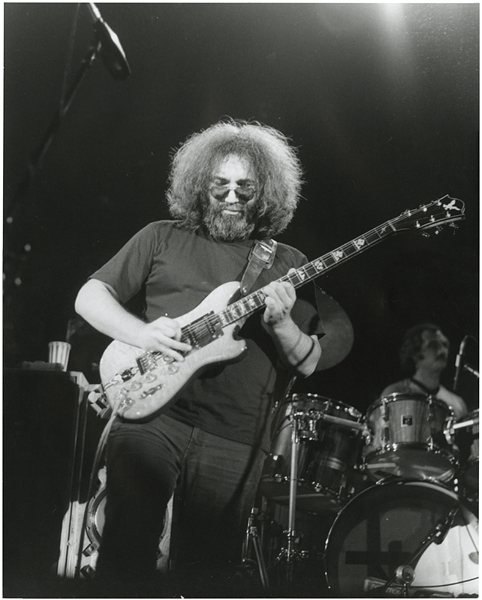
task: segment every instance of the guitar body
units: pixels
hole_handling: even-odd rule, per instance
[[[240,359],[246,350],[245,340],[235,338],[235,333],[243,324],[243,319],[236,322],[223,328],[222,335],[205,346],[194,349],[186,355],[184,362],[169,362],[161,356],[157,357],[145,373],[136,372],[126,380],[125,372],[135,368],[139,357],[148,355],[152,358],[154,354],[116,340],[109,344],[102,356],[100,363],[100,375],[109,404],[114,408],[120,403],[119,413],[126,419],[141,420],[161,411],[169,402],[174,401],[188,382],[213,365]],[[215,289],[193,310],[175,319],[183,327],[212,311],[219,312],[227,307],[231,298],[239,288],[239,282],[228,282]]]

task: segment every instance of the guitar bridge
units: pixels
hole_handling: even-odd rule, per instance
[[[139,370],[142,375],[151,370],[155,369],[157,365],[157,362],[155,354],[161,354],[159,353],[154,353],[148,351],[138,357],[136,360]]]

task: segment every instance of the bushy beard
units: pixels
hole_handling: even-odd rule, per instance
[[[205,213],[203,221],[209,232],[216,240],[228,242],[242,241],[249,238],[255,228],[255,207],[248,204],[241,206],[237,208],[240,212],[236,214],[227,214],[222,211],[227,208],[233,209],[231,205],[220,202],[219,204],[214,206],[210,204],[206,207]]]

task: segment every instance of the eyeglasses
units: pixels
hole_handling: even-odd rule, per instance
[[[211,195],[218,201],[224,201],[232,190],[238,199],[243,202],[248,202],[253,199],[256,193],[256,188],[251,184],[244,184],[242,185],[231,186],[227,185],[212,185],[209,190]]]

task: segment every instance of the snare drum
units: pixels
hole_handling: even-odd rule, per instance
[[[451,597],[471,594],[478,595],[478,522],[474,514],[462,504],[455,493],[433,483],[418,481],[398,481],[374,485],[353,498],[337,516],[330,530],[325,547],[325,574],[330,591],[337,597],[400,597],[405,596],[402,584],[395,582],[381,592],[376,590],[391,581],[398,567],[411,563],[414,568],[414,580],[409,589],[409,597],[434,597],[444,592]],[[434,533],[440,527],[440,537],[425,548],[419,559],[415,560],[423,545]]]
[[[395,393],[377,401],[368,408],[366,419],[369,436],[364,453],[364,468],[375,481],[391,476],[432,481],[448,482],[454,477],[457,463],[452,448],[445,435],[445,425],[453,413],[450,408],[442,401],[429,396]]]
[[[293,419],[297,419],[299,424],[298,467],[296,506],[302,510],[317,512],[339,510],[353,493],[352,484],[352,477],[361,446],[360,427],[352,428],[324,421],[323,416],[327,415],[358,424],[362,421],[362,414],[351,406],[315,394],[294,394],[290,402],[282,406],[275,421],[275,431],[271,454],[267,457],[260,485],[260,491],[267,497],[279,502],[289,502],[290,473],[293,426]]]

